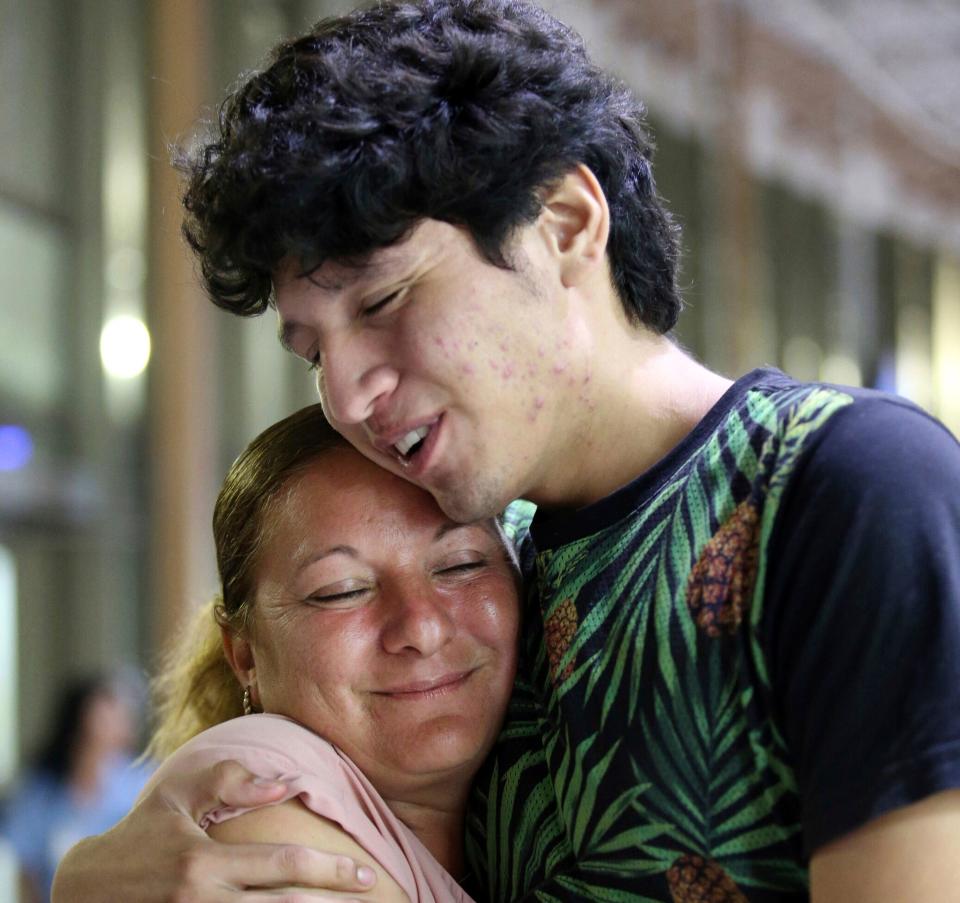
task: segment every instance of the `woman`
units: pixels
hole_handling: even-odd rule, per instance
[[[229,471],[215,506],[214,529],[222,597],[198,634],[204,638],[172,664],[163,683],[162,721],[151,748],[160,756],[180,747],[161,767],[157,776],[230,757],[266,778],[284,778],[291,797],[275,807],[244,813],[221,809],[207,813],[202,825],[217,839],[240,842],[264,840],[304,843],[352,855],[377,873],[378,900],[465,900],[462,837],[464,813],[471,780],[495,740],[515,673],[518,623],[517,573],[498,525],[492,521],[463,526],[445,517],[428,494],[367,461],[327,425],[317,404],[272,426],[253,441]],[[224,723],[244,712],[264,712]]]

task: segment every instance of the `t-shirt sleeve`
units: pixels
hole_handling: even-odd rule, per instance
[[[198,770],[228,759],[236,761],[260,777],[282,781],[287,785],[287,792],[276,803],[298,798],[311,811],[337,824],[374,858],[397,882],[411,899],[417,899],[417,883],[408,860],[411,853],[406,839],[376,793],[327,741],[293,721],[276,715],[250,715],[222,723],[191,739],[162,763],[143,793],[171,774]],[[200,827],[222,822],[252,810],[219,805],[201,814]]]
[[[770,664],[773,704],[796,769],[802,805],[805,847],[808,854],[877,816],[946,789],[960,787],[960,445],[943,426],[910,404],[873,397],[859,400],[833,417],[807,448],[779,509],[769,545],[767,593],[761,629]]]

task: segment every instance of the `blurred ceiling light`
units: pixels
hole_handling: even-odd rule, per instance
[[[12,471],[21,469],[29,462],[33,454],[33,440],[29,432],[22,426],[11,424],[0,425],[0,471]]]
[[[100,352],[103,366],[108,375],[121,379],[130,379],[139,375],[144,371],[149,360],[151,348],[150,336],[146,326],[140,318],[126,315],[120,315],[111,318],[106,322],[102,330],[100,340]]]

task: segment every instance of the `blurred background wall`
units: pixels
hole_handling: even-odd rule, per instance
[[[125,662],[147,670],[186,611],[216,588],[208,520],[219,481],[232,458],[262,427],[315,397],[306,368],[278,350],[272,318],[244,322],[217,311],[200,296],[179,232],[177,181],[168,163],[170,142],[186,137],[241,72],[257,66],[275,40],[351,3],[287,0],[0,0],[0,644],[0,786],[46,730],[57,687],[74,671]],[[795,376],[877,386],[915,399],[960,432],[960,28],[960,8],[951,0],[554,0],[545,4],[583,33],[596,58],[623,76],[647,102],[658,145],[655,174],[684,227],[686,309],[678,333],[681,343],[730,377],[763,363],[777,364]]]

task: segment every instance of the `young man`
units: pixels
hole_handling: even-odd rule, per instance
[[[384,5],[329,22],[277,50],[274,63],[239,89],[222,111],[219,137],[189,160],[186,231],[215,304],[245,316],[276,306],[284,346],[314,364],[328,418],[364,454],[430,491],[449,515],[464,522],[490,515],[523,496],[540,506],[522,553],[530,587],[520,675],[504,735],[477,787],[467,850],[482,895],[490,899],[911,901],[955,896],[960,870],[960,447],[944,428],[907,402],[866,391],[795,383],[774,370],[757,370],[733,384],[691,360],[668,338],[681,306],[675,287],[676,233],[655,192],[640,105],[621,84],[592,66],[577,36],[534,6],[510,0],[428,0]],[[355,889],[348,863],[291,849],[224,848],[199,836],[190,819],[213,796],[239,804],[271,798],[235,768],[160,789],[116,831],[77,848],[61,871],[55,900],[150,900],[266,900],[254,887],[277,882]]]

